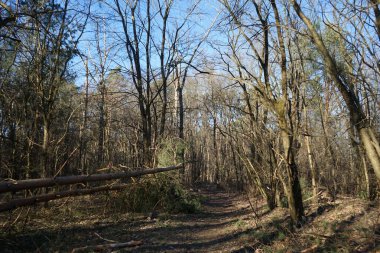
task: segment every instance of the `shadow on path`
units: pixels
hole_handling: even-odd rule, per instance
[[[0,237],[0,244],[2,244],[2,252],[67,252],[78,247],[108,243],[97,236],[119,242],[126,242],[132,240],[141,240],[144,245],[131,249],[123,249],[122,252],[220,252],[224,251],[231,252],[233,248],[238,249],[243,244],[238,240],[255,232],[247,223],[252,217],[250,206],[245,199],[238,195],[207,187],[199,189],[198,194],[204,197],[202,212],[194,214],[179,214],[162,217],[152,221],[142,218],[132,221],[126,219],[120,221],[96,222],[86,221],[86,224],[81,223],[68,226],[52,228],[44,228],[21,234],[17,233],[13,235]]]

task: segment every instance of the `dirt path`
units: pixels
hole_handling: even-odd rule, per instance
[[[219,190],[212,186],[206,186],[197,191],[204,199],[201,213],[191,214],[159,214],[157,219],[149,220],[146,215],[118,212],[103,203],[110,203],[92,196],[86,199],[77,199],[68,205],[64,202],[55,202],[55,206],[45,209],[40,207],[33,210],[24,218],[18,218],[18,225],[12,227],[8,231],[0,230],[0,252],[71,252],[73,249],[116,242],[121,243],[135,241],[141,241],[143,245],[132,248],[124,248],[116,252],[252,252],[380,252],[380,203],[350,198],[342,198],[333,203],[323,204],[319,207],[315,206],[307,207],[306,212],[306,222],[301,229],[292,229],[287,209],[278,208],[270,212],[265,208],[263,203],[259,204],[253,203],[256,212],[261,217],[256,221],[247,197]],[[0,223],[4,224],[6,218],[3,214],[0,218]]]
[[[149,222],[130,231],[133,234],[138,235],[136,239],[142,239],[144,243],[141,247],[135,249],[136,252],[155,252],[159,251],[170,252],[232,252],[241,249],[246,242],[244,244],[244,235],[248,234],[253,231],[247,228],[249,222],[253,219],[251,210],[247,201],[240,196],[213,189],[204,188],[199,192],[208,199],[203,203],[203,209],[202,213],[196,214],[185,214],[170,216],[167,220],[160,218],[156,221]]]
[[[70,209],[63,204],[47,209],[41,209],[44,213],[35,212],[28,220],[20,231],[13,231],[9,234],[2,233],[0,237],[1,252],[69,252],[76,248],[105,244],[112,241],[117,242],[142,241],[142,245],[134,248],[126,248],[117,252],[232,252],[242,250],[241,252],[252,252],[252,250],[245,251],[244,245],[253,245],[247,238],[252,232],[253,215],[248,202],[244,197],[216,189],[216,186],[207,186],[197,190],[197,194],[201,195],[204,200],[202,204],[202,211],[195,214],[159,214],[157,219],[149,220],[143,215],[110,213],[106,207],[97,205],[88,198],[88,206],[82,202],[81,207]],[[103,207],[106,214],[99,215]]]

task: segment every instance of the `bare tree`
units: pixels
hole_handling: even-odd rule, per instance
[[[358,130],[361,142],[369,160],[370,161],[378,179],[380,180],[380,145],[368,120],[366,117],[359,99],[354,90],[355,85],[347,78],[344,75],[339,69],[335,60],[331,55],[326,46],[321,36],[320,36],[309,18],[305,15],[300,6],[297,2],[293,0],[292,3],[294,9],[298,15],[306,25],[312,39],[312,41],[322,56],[324,61],[325,67],[330,76],[339,90],[347,106],[350,113],[350,118],[352,126]]]
[[[236,26],[236,28],[248,45],[258,63],[260,69],[260,73],[263,77],[257,76],[239,61],[235,61],[239,67],[240,71],[244,71],[244,76],[235,78],[242,83],[251,82],[258,98],[265,104],[265,106],[275,114],[280,131],[282,142],[282,150],[280,156],[284,164],[284,168],[285,172],[281,178],[288,200],[292,220],[296,223],[300,222],[304,213],[302,199],[302,194],[300,185],[296,160],[295,145],[296,141],[295,136],[295,123],[292,115],[296,113],[297,107],[293,107],[295,100],[297,99],[294,87],[298,87],[296,83],[292,83],[287,72],[287,56],[284,36],[282,28],[283,25],[275,1],[270,1],[275,18],[276,38],[275,46],[278,48],[278,54],[280,59],[279,64],[281,76],[280,85],[280,91],[275,95],[275,89],[271,89],[269,62],[269,58],[268,27],[266,16],[261,12],[269,10],[268,6],[263,3],[259,4],[253,1],[254,8],[261,24],[260,29],[263,37],[261,41],[262,54],[260,54],[251,36],[246,33],[249,31],[241,16],[244,11],[244,6],[236,4],[232,7],[228,1],[221,1],[225,7]],[[292,91],[292,96],[289,96],[289,91]]]

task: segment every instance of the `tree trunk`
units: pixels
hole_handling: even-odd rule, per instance
[[[332,167],[329,171],[329,184],[328,186],[329,192],[333,195],[334,199],[337,192],[336,172],[338,169],[338,163],[335,152],[332,145],[333,144],[330,140],[329,117],[329,113],[330,99],[331,95],[329,85],[330,84],[326,83],[325,100],[324,104],[325,106],[324,110],[322,110],[322,104],[320,100],[319,106],[320,114],[321,118],[320,118],[323,131],[324,137],[323,139],[326,147],[327,147],[326,151],[328,152],[328,155],[332,163]],[[330,184],[331,180],[332,182],[332,187]]]
[[[368,158],[371,163],[375,173],[379,181],[380,181],[380,146],[378,141],[373,132],[372,128],[368,127],[361,127],[363,128],[359,128],[359,135]]]
[[[375,23],[377,34],[380,42],[380,13],[379,4],[378,0],[370,0],[371,4],[372,4],[372,8],[374,12],[375,16]]]
[[[43,140],[41,148],[41,177],[46,177],[50,175],[48,168],[49,152],[49,142],[50,126],[50,122],[49,115],[45,115],[44,113],[43,120]]]
[[[304,212],[301,187],[298,176],[298,169],[295,160],[294,148],[293,144],[294,138],[293,124],[291,114],[292,113],[291,108],[288,104],[291,99],[289,99],[288,91],[289,87],[288,83],[287,64],[287,56],[285,48],[285,44],[279,15],[275,0],[270,0],[273,9],[276,23],[276,27],[281,59],[281,85],[282,97],[275,106],[276,111],[278,116],[279,126],[281,130],[281,136],[283,145],[285,165],[287,177],[286,181],[287,187],[285,187],[288,199],[290,213],[293,223],[297,224],[301,223]]]
[[[112,173],[101,174],[83,175],[65,176],[48,178],[43,178],[35,179],[6,181],[0,182],[0,193],[21,191],[22,190],[30,190],[38,188],[59,186],[63,185],[78,184],[83,183],[103,181],[135,177],[150,174],[169,171],[181,168],[181,165],[174,165],[176,166],[163,167],[150,169],[142,168],[137,168],[133,171],[120,172]]]
[[[310,138],[307,134],[305,137],[305,142],[307,149],[307,153],[308,159],[311,175],[312,183],[312,187],[313,197],[316,203],[318,202],[317,193],[318,195],[317,175],[316,168],[315,168],[312,156],[310,142]]]
[[[80,146],[79,150],[80,168],[80,173],[83,174],[87,174],[89,173],[87,165],[87,131],[88,111],[89,89],[89,74],[88,59],[86,59],[85,65],[86,71],[85,92],[84,105],[83,118],[82,125],[80,131]]]
[[[97,164],[98,166],[102,166],[104,162],[104,148],[105,128],[105,85],[106,84],[102,83],[100,85],[100,89],[99,89],[101,97],[100,96],[99,107],[99,118],[98,141],[97,160]]]
[[[360,159],[362,164],[364,176],[365,176],[365,187],[366,197],[370,199],[371,201],[372,197],[372,191],[370,191],[374,188],[371,185],[371,179],[369,175],[369,171],[368,169],[366,160],[362,150],[360,150]]]
[[[60,185],[65,185],[98,181],[102,181],[125,178],[129,179],[132,177],[158,173],[178,169],[182,166],[171,166],[169,167],[157,168],[153,169],[133,171],[129,172],[123,172],[107,174],[95,174],[90,176],[84,175],[40,179],[16,181],[11,183],[0,183],[0,192],[5,192],[21,190],[26,189],[30,189]],[[64,191],[55,193],[45,194],[28,198],[19,199],[15,199],[8,202],[0,204],[0,212],[14,209],[19,207],[31,205],[42,202],[46,202],[52,200],[72,196],[76,196],[92,194],[101,191],[120,190],[129,185],[125,184],[117,185],[111,184],[104,186],[96,187],[88,189],[81,189]]]
[[[297,166],[295,162],[295,158],[292,144],[293,142],[292,138],[289,132],[284,128],[281,131],[281,135],[284,151],[284,158],[285,166],[287,177],[285,183],[287,184],[285,188],[291,217],[293,221],[297,224],[301,222],[304,215],[304,211],[302,199],[302,195],[301,188],[298,176],[298,170]]]
[[[316,168],[315,168],[312,154],[310,140],[308,125],[308,120],[306,106],[304,106],[305,127],[305,142],[307,150],[307,155],[310,169],[312,182],[312,186],[313,198],[316,204],[318,202],[317,193],[318,195],[317,175]]]
[[[213,146],[215,166],[214,177],[213,181],[217,183],[220,183],[220,171],[219,158],[219,154],[217,138],[217,122],[216,115],[213,115]]]
[[[183,92],[183,88],[181,84],[178,79],[178,83],[176,88],[176,92],[178,100],[177,116],[178,122],[178,136],[181,142],[183,142],[184,142],[184,111]],[[183,143],[181,143],[180,146],[179,155],[182,163],[184,162],[185,158],[185,149],[183,145]],[[183,165],[183,167],[180,171],[180,172],[184,177],[185,171],[185,165]]]
[[[183,92],[183,88],[181,84],[178,84],[178,86],[176,90],[177,91],[178,101],[178,109],[177,113],[178,125],[178,135],[180,139],[184,139],[184,109]]]

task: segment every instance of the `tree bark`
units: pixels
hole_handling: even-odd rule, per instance
[[[49,161],[49,143],[50,135],[49,137],[50,131],[50,119],[49,114],[48,112],[43,114],[43,141],[41,147],[41,172],[40,176],[42,177],[46,177],[50,175],[48,167]]]
[[[304,209],[302,199],[302,193],[300,184],[298,176],[298,170],[297,166],[295,162],[295,158],[293,148],[293,138],[291,134],[287,129],[286,123],[280,121],[281,135],[284,152],[284,158],[286,174],[286,178],[285,181],[286,185],[285,190],[288,200],[290,214],[292,219],[294,223],[299,224],[302,220],[303,215],[304,217]]]
[[[134,247],[142,245],[143,242],[141,241],[128,241],[130,242],[119,243],[115,242],[115,243],[104,244],[92,246],[87,246],[73,249],[71,252],[72,253],[83,252],[112,252],[112,251],[121,249],[129,247]]]
[[[127,178],[168,171],[177,169],[181,168],[181,165],[165,167],[150,169],[145,169],[126,172],[122,172],[102,174],[85,175],[71,176],[66,176],[51,178],[32,179],[16,181],[17,180],[8,181],[4,182],[0,182],[0,193],[10,192],[14,192],[27,189],[29,190],[38,188],[47,187],[52,187],[62,185],[68,185],[72,184],[93,182],[100,181],[104,181],[118,179]]]
[[[301,222],[304,215],[301,186],[299,181],[297,165],[295,161],[294,146],[294,133],[292,125],[292,117],[285,114],[291,115],[291,108],[286,104],[289,102],[288,91],[287,59],[283,34],[282,32],[280,18],[275,0],[271,0],[271,4],[274,11],[276,26],[278,40],[281,58],[281,77],[282,99],[278,101],[275,107],[279,120],[279,126],[280,128],[284,152],[285,165],[287,176],[287,185],[286,190],[291,218],[294,223],[298,224]]]
[[[306,106],[304,106],[305,127],[305,142],[307,150],[307,154],[309,165],[310,170],[311,174],[312,184],[312,188],[313,198],[316,203],[318,202],[317,194],[318,194],[317,176],[316,167],[315,169],[312,153],[311,146],[311,142],[309,134],[308,124],[308,120]]]
[[[85,87],[84,107],[82,124],[80,130],[80,146],[79,151],[80,173],[83,174],[87,174],[89,173],[87,165],[87,145],[88,141],[87,130],[88,115],[89,93],[89,73],[88,58],[86,58],[85,65],[86,72]]]
[[[378,0],[370,0],[371,4],[372,4],[372,8],[374,12],[375,16],[375,23],[377,34],[380,42],[380,13],[379,4]]]
[[[53,200],[64,198],[72,196],[76,196],[89,195],[98,192],[105,191],[109,191],[120,190],[127,187],[129,185],[126,184],[122,185],[114,185],[104,186],[87,189],[81,189],[65,191],[55,193],[45,194],[28,198],[18,199],[14,199],[8,202],[0,204],[0,212],[11,210],[24,206],[28,206],[43,202],[47,202]]]
[[[99,110],[99,115],[98,136],[98,141],[97,160],[97,164],[98,166],[102,166],[104,162],[104,157],[105,129],[105,92],[106,90],[104,80],[102,80],[99,89],[100,93]]]

